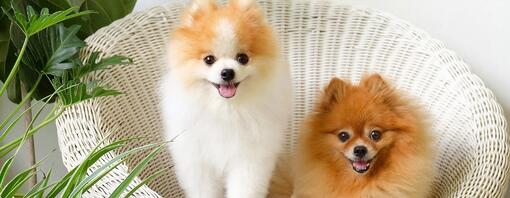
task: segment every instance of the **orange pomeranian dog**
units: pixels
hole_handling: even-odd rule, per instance
[[[296,151],[294,160],[294,198],[356,198],[409,197],[418,198],[427,197],[430,193],[434,176],[432,140],[418,108],[402,97],[379,75],[376,74],[363,78],[359,85],[354,85],[336,78],[332,79],[319,100],[314,112],[307,120]]]

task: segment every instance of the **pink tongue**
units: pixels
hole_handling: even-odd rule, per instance
[[[236,89],[237,89],[235,85],[233,84],[227,84],[225,85],[221,84],[219,88],[219,94],[224,97],[226,98],[230,98],[234,96],[236,93]]]
[[[355,161],[354,163],[353,161],[353,165],[356,169],[360,170],[364,170],[367,169],[368,165],[368,163],[364,161]]]

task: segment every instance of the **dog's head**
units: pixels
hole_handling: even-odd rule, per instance
[[[212,0],[194,0],[192,4],[184,13],[181,24],[177,27],[171,38],[168,55],[173,71],[189,89],[198,88],[203,92],[209,93],[208,97],[233,98],[237,95],[256,94],[257,90],[265,84],[272,76],[273,70],[278,66],[279,56],[277,41],[270,27],[265,20],[260,10],[253,0],[231,0],[225,5],[219,6]]]
[[[328,157],[330,161],[351,168],[358,173],[364,173],[368,171],[388,153],[396,141],[404,141],[410,137],[404,132],[414,130],[414,117],[409,114],[407,108],[394,91],[379,75],[371,75],[362,79],[359,85],[352,85],[337,78],[332,79],[320,99],[315,112],[308,124],[309,130],[314,131],[309,138],[313,139],[314,147],[318,155]]]

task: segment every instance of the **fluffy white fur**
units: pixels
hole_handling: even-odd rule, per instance
[[[212,67],[203,66],[191,73],[186,74],[172,69],[177,64],[204,64],[197,60],[179,62],[172,57],[176,49],[169,47],[168,58],[169,69],[162,79],[160,91],[162,96],[161,104],[167,139],[175,139],[169,145],[172,156],[175,163],[176,173],[187,197],[194,198],[261,198],[266,196],[269,183],[283,139],[283,134],[287,126],[290,110],[290,79],[288,69],[283,60],[250,60],[249,66],[241,65],[233,58],[237,52],[238,44],[235,33],[231,28],[227,18],[216,27],[218,34],[213,51],[219,58]],[[219,83],[221,69],[230,68],[236,70],[236,81],[242,81],[238,88],[236,95],[229,99],[221,97],[216,89],[209,82]],[[263,80],[254,68],[258,64],[275,64],[269,78],[265,75]],[[197,78],[203,78],[203,82],[190,85],[184,79],[186,75],[193,75]]]

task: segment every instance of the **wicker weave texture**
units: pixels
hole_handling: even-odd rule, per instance
[[[291,66],[294,92],[292,120],[289,124],[285,149],[290,152],[294,145],[304,116],[309,112],[320,89],[331,77],[336,76],[357,82],[364,73],[380,72],[400,89],[405,90],[418,99],[432,116],[431,124],[437,137],[438,156],[435,164],[439,173],[435,178],[434,197],[503,197],[508,182],[509,162],[509,141],[506,122],[502,110],[492,93],[458,56],[439,42],[413,26],[388,14],[372,10],[358,9],[326,2],[266,1],[259,2],[279,35],[283,50]],[[109,133],[112,140],[135,136],[149,137],[129,146],[133,147],[163,140],[157,88],[164,64],[162,56],[169,33],[180,18],[181,6],[176,4],[152,9],[144,12],[134,13],[102,29],[87,39],[88,47],[81,53],[85,57],[93,51],[101,51],[104,56],[120,54],[133,58],[135,64],[98,73],[91,78],[101,80],[126,94],[120,96],[94,100],[69,108],[57,121],[59,141],[65,166],[69,168],[75,167],[97,143]],[[162,169],[169,168],[163,176],[138,190],[135,197],[183,197],[171,168],[171,159],[167,151],[159,155],[142,174],[142,178]],[[142,158],[142,153],[130,159],[88,192],[88,197],[106,197],[125,177],[129,169]],[[113,158],[116,153],[112,153],[106,158]]]

